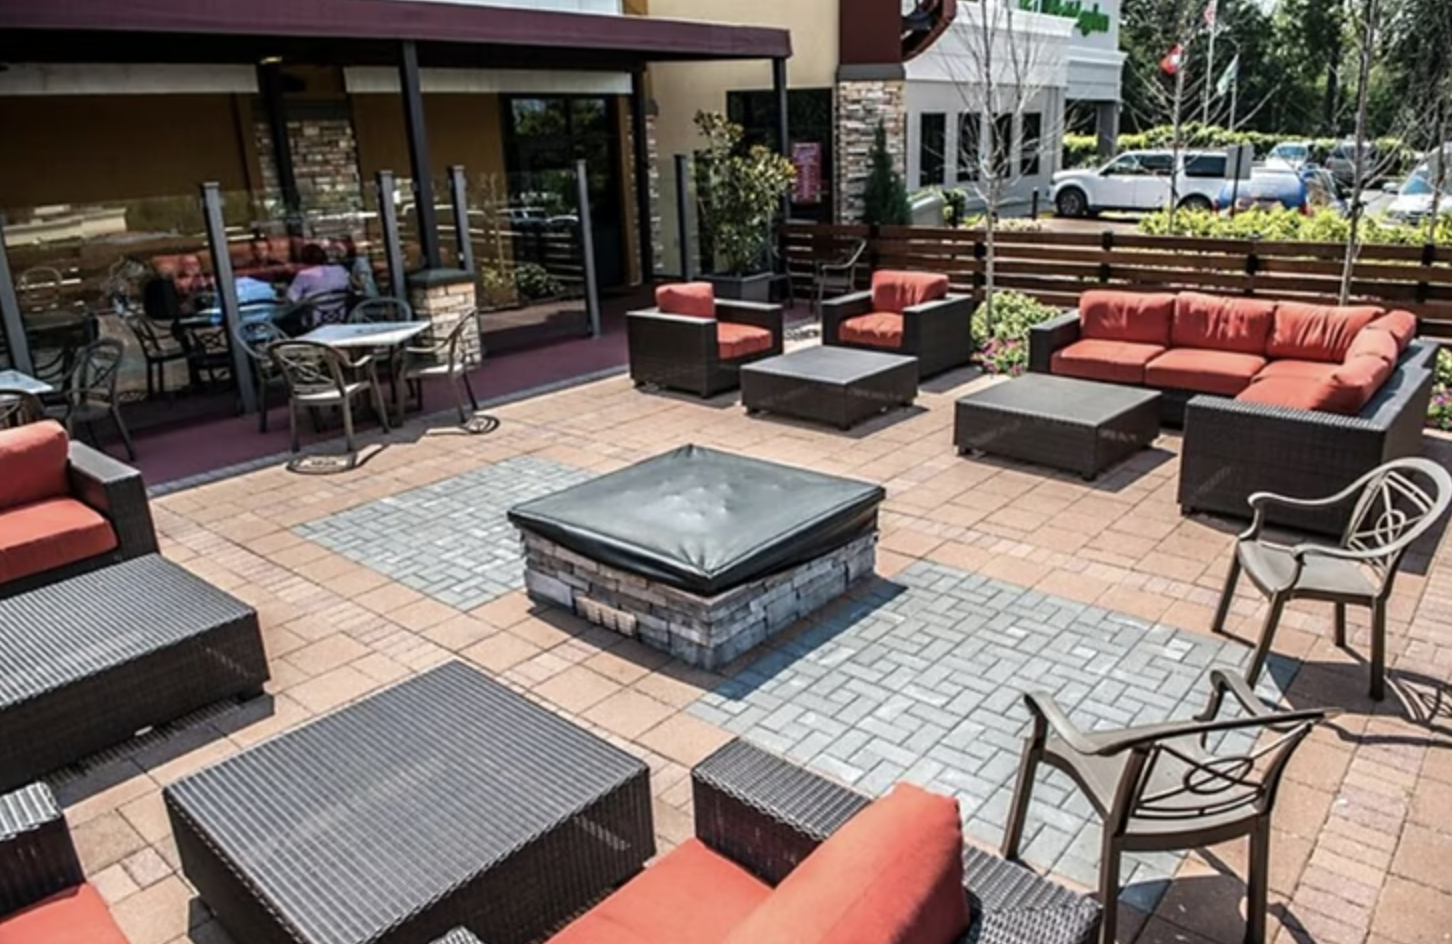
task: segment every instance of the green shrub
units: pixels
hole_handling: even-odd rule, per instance
[[[1063,155],[1062,164],[1065,169],[1074,169],[1092,166],[1098,162],[1098,135],[1065,134],[1063,140]]]
[[[870,165],[863,196],[864,202],[862,222],[869,225],[907,225],[911,223],[911,213],[906,186],[902,175],[896,172],[888,146],[885,125],[879,121],[874,133],[874,139],[869,155]]]
[[[973,337],[982,339],[978,359],[986,373],[1016,376],[1024,372],[1028,363],[1028,335],[1030,327],[1061,314],[1058,310],[1024,294],[1010,291],[998,291],[990,301],[978,306],[972,318]]]
[[[517,264],[515,271],[515,285],[520,295],[529,300],[553,298],[563,295],[565,291],[562,283],[541,265],[531,262]]]
[[[1452,431],[1452,355],[1445,348],[1440,350],[1437,357],[1434,384],[1427,419],[1427,426],[1446,431]]]
[[[1253,239],[1294,242],[1345,243],[1350,235],[1350,221],[1335,211],[1323,209],[1310,216],[1282,208],[1268,209],[1252,208],[1230,217],[1208,211],[1180,210],[1176,212],[1174,232],[1170,232],[1168,211],[1162,210],[1145,215],[1138,225],[1139,232],[1148,235],[1170,235],[1206,238]],[[1400,223],[1369,217],[1361,221],[1360,238],[1364,244],[1421,246],[1428,234],[1425,225]],[[1439,218],[1433,237],[1437,245],[1452,245],[1452,217]]]

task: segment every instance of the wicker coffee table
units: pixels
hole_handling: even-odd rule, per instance
[[[844,430],[891,408],[912,405],[917,393],[918,363],[917,358],[838,347],[819,346],[806,348],[743,366],[740,372],[742,403],[748,412],[764,412],[836,426]]]
[[[450,662],[179,781],[164,794],[184,873],[234,940],[253,944],[427,944],[461,926],[490,944],[527,944],[637,872],[655,852],[647,765],[503,687],[463,663]]]
[[[0,600],[0,792],[13,789],[100,750],[125,741],[143,729],[169,722],[217,701],[260,695],[269,674],[256,613],[251,607],[155,554],[139,557]]]
[[[1108,467],[1151,445],[1159,433],[1158,391],[1033,373],[967,395],[956,402],[954,442],[960,452],[976,451],[1035,463],[1074,472],[1090,480]]]

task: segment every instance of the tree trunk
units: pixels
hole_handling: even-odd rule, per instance
[[[1342,43],[1341,32],[1339,28],[1333,31],[1333,39],[1328,56],[1323,121],[1323,133],[1329,136],[1335,136],[1337,127],[1337,115],[1340,105],[1340,65],[1342,54]]]
[[[1340,304],[1346,305],[1350,297],[1355,264],[1359,249],[1359,228],[1363,212],[1363,200],[1366,170],[1366,125],[1368,105],[1368,81],[1376,32],[1377,0],[1365,0],[1358,72],[1357,107],[1355,125],[1355,141],[1350,226],[1344,258],[1340,289]]]

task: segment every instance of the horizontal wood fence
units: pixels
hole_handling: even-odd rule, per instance
[[[1101,287],[1138,291],[1194,291],[1326,303],[1338,300],[1344,247],[1336,244],[1149,236],[1109,231],[1098,233],[1002,232],[996,234],[996,287],[1021,292],[1058,307],[1072,308],[1084,290]],[[858,271],[864,288],[871,268],[895,268],[947,273],[954,291],[984,296],[986,235],[980,230],[917,227],[809,224],[788,224],[783,231],[788,264],[798,287],[811,284],[814,263],[839,259],[860,239],[868,239],[868,251]],[[1412,311],[1420,317],[1424,335],[1452,339],[1452,247],[1364,246],[1356,263],[1352,285],[1353,299]]]

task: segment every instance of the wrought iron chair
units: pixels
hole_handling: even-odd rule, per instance
[[[29,391],[12,388],[0,387],[0,430],[21,426],[45,417],[44,406],[39,398]]]
[[[857,239],[849,250],[834,259],[817,261],[814,265],[813,280],[813,301],[812,314],[819,315],[824,298],[852,293],[857,290],[857,270],[868,247],[867,239]]]
[[[287,388],[285,378],[269,354],[271,345],[289,340],[289,336],[272,322],[264,320],[244,321],[236,328],[235,341],[248,356],[253,369],[253,377],[259,400],[259,432],[267,433],[269,408],[268,395],[271,390],[280,390],[286,393]]]
[[[299,452],[298,422],[297,415],[300,408],[338,407],[342,412],[347,452],[355,453],[352,402],[357,397],[371,395],[384,432],[388,431],[388,420],[372,357],[368,355],[351,362],[339,350],[324,344],[299,340],[288,340],[271,344],[266,350],[283,377],[289,394],[289,415],[292,452]]]
[[[61,405],[48,408],[46,414],[62,422],[70,436],[75,437],[77,424],[83,424],[93,443],[100,444],[95,432],[95,421],[109,418],[120,435],[129,458],[134,461],[136,456],[133,442],[122,417],[116,388],[125,349],[119,340],[100,339],[86,346],[80,353],[64,385],[64,401]]]
[[[168,364],[188,360],[188,351],[172,338],[163,336],[158,325],[143,312],[128,308],[122,313],[121,318],[140,346],[146,365],[146,397],[151,400],[158,392],[170,399],[172,395],[166,384],[166,368]]]
[[[304,325],[309,328],[327,324],[342,323],[346,321],[352,297],[346,289],[329,292],[324,292],[302,298],[297,304],[303,311],[300,317]]]
[[[347,317],[347,323],[354,324],[389,322],[407,322],[415,320],[413,310],[409,302],[401,298],[389,297],[375,297],[366,299],[352,308]]]
[[[1025,745],[1002,849],[1005,859],[1017,859],[1036,770],[1041,762],[1066,773],[1077,785],[1103,820],[1099,890],[1104,908],[1100,944],[1116,942],[1122,853],[1180,850],[1215,844],[1246,835],[1250,838],[1245,944],[1264,944],[1271,816],[1280,780],[1288,760],[1315,724],[1338,713],[1333,709],[1269,710],[1241,678],[1214,669],[1210,674],[1212,692],[1208,708],[1192,720],[1089,733],[1078,728],[1046,693],[1024,695],[1034,723]],[[1225,694],[1233,695],[1245,716],[1217,720]],[[1212,735],[1244,739],[1251,745],[1242,751],[1211,746]]]
[[[460,318],[444,338],[431,344],[407,347],[403,352],[400,374],[401,379],[410,385],[421,409],[423,396],[422,383],[425,379],[446,378],[452,388],[461,424],[468,424],[470,414],[465,411],[464,403],[466,395],[472,411],[478,411],[478,402],[468,376],[469,369],[482,361],[485,353],[480,337],[479,310],[475,310]]]
[[[1319,600],[1335,604],[1335,645],[1346,647],[1346,605],[1367,606],[1371,612],[1371,699],[1384,699],[1386,607],[1401,562],[1408,548],[1445,515],[1452,500],[1452,476],[1440,465],[1423,457],[1390,461],[1366,474],[1338,494],[1322,499],[1297,499],[1261,491],[1249,496],[1254,515],[1250,528],[1240,534],[1211,630],[1221,634],[1242,569],[1271,604],[1246,675],[1253,685],[1266,663],[1284,606],[1293,599]],[[1355,504],[1339,545],[1305,542],[1287,546],[1261,537],[1268,506],[1308,509],[1340,506],[1354,499]]]

